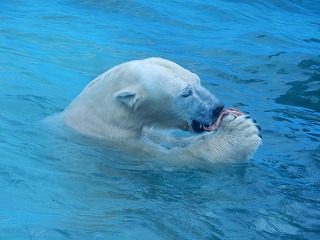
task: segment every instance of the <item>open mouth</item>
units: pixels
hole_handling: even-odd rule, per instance
[[[194,131],[198,133],[206,131],[210,131],[208,130],[210,127],[209,125],[205,125],[201,124],[198,122],[194,120],[193,120],[191,124],[191,126],[193,130]]]
[[[193,130],[194,131],[198,133],[204,132],[205,131],[210,132],[218,129],[224,117],[228,115],[229,114],[231,114],[236,117],[243,115],[243,114],[240,110],[233,108],[228,108],[230,109],[226,109],[222,110],[215,120],[211,125],[205,125],[200,123],[195,120],[192,121],[191,126]]]

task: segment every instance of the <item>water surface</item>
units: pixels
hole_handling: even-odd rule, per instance
[[[274,1],[148,1],[94,0],[12,1],[2,0],[0,4],[0,165],[0,239],[242,239],[320,239],[320,143],[320,34],[320,4],[317,0],[295,1],[284,0]],[[180,168],[149,158],[137,159],[110,149],[71,137],[58,129],[53,130],[42,124],[44,118],[62,111],[93,78],[115,65],[127,61],[152,56],[167,58],[198,74],[207,88],[228,105],[250,113],[261,125],[264,144],[250,163],[242,165],[214,165],[208,170],[192,166]]]

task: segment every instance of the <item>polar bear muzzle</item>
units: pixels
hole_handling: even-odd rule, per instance
[[[199,133],[206,131],[215,121],[224,107],[223,103],[213,94],[204,88],[199,84],[192,86],[193,92],[192,90],[192,95],[188,95],[187,99],[184,97],[180,99],[178,105],[180,105],[179,109],[185,109],[189,113],[187,113],[189,121],[190,130]]]
[[[191,124],[192,130],[198,133],[200,133],[206,131],[210,132],[211,131],[211,126],[216,122],[220,115],[220,114],[223,110],[224,106],[222,104],[220,105],[214,109],[213,108],[212,115],[214,120],[209,124],[207,123],[202,123],[196,120],[192,120]]]

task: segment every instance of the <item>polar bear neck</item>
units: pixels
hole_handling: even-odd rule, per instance
[[[79,105],[75,102],[68,107],[62,114],[62,116],[66,124],[72,128],[86,135],[88,135],[103,138],[111,138],[115,137],[120,138],[128,137],[132,138],[136,138],[140,137],[142,130],[143,126],[125,124],[131,121],[121,121],[115,119],[120,116],[124,116],[118,108],[118,112],[114,112],[107,114],[110,116],[99,116],[99,110],[94,110],[100,107],[90,108],[90,106],[84,106],[80,109],[76,106]]]

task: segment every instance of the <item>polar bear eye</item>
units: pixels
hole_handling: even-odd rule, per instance
[[[182,97],[187,97],[191,96],[193,92],[191,87],[189,86],[186,88],[185,88],[182,94]]]

